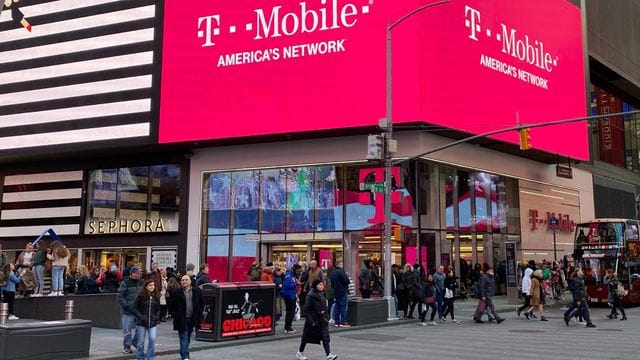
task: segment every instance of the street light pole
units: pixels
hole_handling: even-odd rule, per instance
[[[430,3],[419,7],[392,23],[387,25],[386,34],[386,110],[384,158],[385,174],[384,213],[384,290],[385,299],[388,301],[388,320],[396,320],[396,313],[395,302],[392,296],[391,289],[392,284],[391,261],[391,248],[392,218],[391,205],[392,175],[393,157],[396,147],[393,139],[392,106],[392,42],[391,33],[394,28],[408,18],[426,9],[450,2],[447,0]]]

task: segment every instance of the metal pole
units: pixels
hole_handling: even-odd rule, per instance
[[[385,212],[384,235],[384,294],[385,298],[388,302],[388,320],[392,320],[397,319],[395,313],[395,303],[393,300],[391,290],[391,226],[391,215],[392,165],[392,154],[390,150],[390,143],[392,140],[393,129],[392,124],[392,60],[391,53],[392,47],[391,32],[392,26],[387,24],[386,37],[386,107],[387,113],[385,135],[384,157],[385,173],[384,212]]]
[[[396,320],[395,305],[391,292],[392,277],[391,265],[391,202],[393,154],[390,150],[390,145],[393,141],[392,137],[393,133],[392,110],[392,44],[391,33],[392,29],[408,18],[422,11],[434,6],[448,3],[448,0],[443,0],[424,5],[417,8],[392,23],[387,25],[386,34],[386,115],[385,138],[384,154],[385,176],[384,209],[385,218],[384,225],[384,296],[388,303],[388,320]]]
[[[556,230],[554,226],[553,231],[553,245],[554,257],[554,261],[557,261],[556,241]]]
[[[9,315],[9,304],[7,303],[1,303],[0,306],[0,324],[2,325],[7,324],[8,319]]]
[[[74,300],[66,300],[65,307],[65,320],[69,320],[73,319],[74,307]]]

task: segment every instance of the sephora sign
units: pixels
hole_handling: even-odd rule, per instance
[[[352,0],[242,0],[234,1],[213,0],[205,2],[165,2],[159,137],[160,143],[208,140],[375,125],[385,114],[386,73],[385,68],[386,25],[430,1]],[[586,116],[586,103],[580,10],[565,0],[452,0],[412,16],[393,30],[393,108],[394,124],[420,122],[445,126],[475,134],[515,126],[517,121],[526,124]],[[585,122],[530,130],[534,148],[581,159],[588,159],[587,129]],[[517,144],[517,133],[510,132],[494,138]]]

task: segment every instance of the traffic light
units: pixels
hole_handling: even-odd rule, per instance
[[[532,148],[530,134],[530,130],[529,128],[519,129],[520,150],[528,150]]]

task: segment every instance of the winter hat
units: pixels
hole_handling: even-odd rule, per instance
[[[312,283],[312,288],[315,289],[316,289],[318,284],[322,283],[322,280],[318,279],[315,279]]]
[[[132,274],[137,272],[141,269],[140,268],[136,266],[132,266],[130,270],[130,274]]]
[[[529,260],[528,263],[528,265],[533,268],[535,268],[536,265],[535,260],[531,259],[533,260]]]

